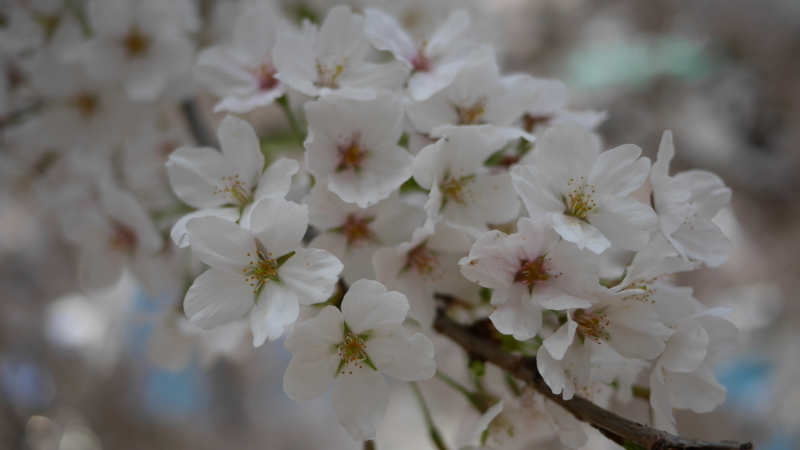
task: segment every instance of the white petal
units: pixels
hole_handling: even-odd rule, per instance
[[[215,216],[235,223],[239,218],[240,214],[237,208],[227,207],[229,208],[221,208],[203,209],[186,215],[180,218],[175,224],[171,230],[170,234],[175,244],[182,248],[186,247],[190,245],[189,233],[186,227],[187,222],[194,218],[209,216]]]
[[[729,253],[732,249],[732,245],[730,241],[716,224],[710,221],[691,224],[691,226],[684,225],[672,234],[669,238],[670,242],[678,244],[680,249],[692,260],[702,261],[709,267],[718,267],[727,261]]]
[[[374,439],[377,430],[383,422],[389,402],[389,388],[383,376],[378,372],[368,367],[360,369],[356,368],[344,374],[339,373],[334,380],[334,384],[331,395],[331,400],[333,408],[338,420],[354,440],[359,441]]]
[[[626,144],[601,153],[598,157],[587,179],[587,183],[595,188],[595,196],[600,197],[607,195],[626,196],[643,185],[647,179],[650,169],[650,160],[646,158],[638,158],[642,151],[638,146],[631,144]]]
[[[187,292],[184,302],[184,311],[191,321],[204,329],[208,330],[241,318],[252,308],[255,296],[252,287],[245,280],[243,276],[226,271],[212,268],[200,275],[194,282]]]
[[[339,259],[325,250],[315,249],[300,249],[278,269],[278,276],[282,283],[296,294],[301,304],[308,305],[326,301],[332,294],[343,266]]]
[[[543,341],[543,345],[547,348],[548,352],[555,360],[562,360],[567,350],[572,343],[578,324],[569,318],[567,323],[558,328],[553,334]]]
[[[201,148],[181,147],[170,154],[166,166],[168,171],[170,182],[177,196],[186,203],[197,208],[208,208],[221,206],[229,202],[227,197],[216,193],[217,188],[223,186],[223,178],[234,175],[234,170],[226,159],[219,151],[205,147]]]
[[[285,327],[297,320],[299,313],[299,304],[296,294],[280,283],[273,281],[268,281],[263,287],[258,300],[251,313],[251,327],[253,334],[255,347],[262,345],[267,338],[272,341],[280,337],[283,333]]]
[[[550,213],[560,214],[564,212],[565,208],[565,204],[561,197],[561,193],[558,189],[555,181],[547,171],[534,165],[520,165],[512,169],[511,173],[513,185],[521,197],[531,219],[539,219]]]
[[[218,130],[218,136],[221,148],[224,155],[244,183],[252,190],[264,166],[264,157],[260,149],[260,143],[252,127],[245,121],[229,115],[221,123]]]
[[[602,206],[586,218],[598,230],[615,246],[625,250],[635,251],[644,248],[649,241],[651,233],[658,225],[658,219],[655,213],[649,205],[642,203],[631,197],[607,197],[602,200]]]
[[[665,327],[661,322],[652,307],[636,300],[623,300],[608,307],[604,312],[609,323],[604,329],[610,336],[607,341],[610,346],[626,358],[633,358],[652,359],[658,357],[664,350],[666,341],[672,333],[670,329]]]
[[[321,349],[328,349],[332,346],[340,344],[344,337],[344,319],[342,314],[336,306],[329,305],[322,309],[316,317],[304,321],[295,326],[285,342],[284,347],[291,352],[295,353],[307,347],[312,346]]]
[[[250,219],[250,228],[255,238],[267,249],[268,257],[277,258],[295,250],[300,243],[308,228],[308,206],[300,205],[283,199],[265,198],[254,207]]]
[[[416,46],[412,39],[397,20],[392,16],[385,13],[378,9],[368,8],[365,12],[364,32],[370,43],[378,49],[392,52],[397,59],[409,62],[416,52]]]
[[[257,188],[254,194],[254,203],[267,197],[274,198],[285,198],[291,186],[292,176],[299,171],[299,163],[294,160],[286,158],[281,158],[273,163],[266,169],[258,182]]]
[[[341,307],[346,322],[352,331],[357,334],[373,329],[379,324],[390,323],[402,323],[405,319],[410,306],[405,295],[395,291],[387,291],[385,287],[377,281],[362,279],[353,284],[345,295]]]
[[[284,377],[283,386],[287,395],[294,401],[304,401],[316,398],[322,395],[334,381],[341,359],[338,353],[331,353],[312,347],[307,347],[295,353],[287,367]]]
[[[186,227],[189,233],[192,251],[197,257],[210,266],[220,269],[224,269],[239,274],[257,257],[257,251],[254,239],[250,233],[232,222],[215,216],[206,216],[192,219],[187,222]]]
[[[540,307],[533,303],[527,291],[527,286],[520,283],[514,283],[509,287],[505,301],[495,307],[495,311],[489,317],[497,329],[500,333],[511,335],[518,340],[525,340],[534,337],[538,332],[542,324],[542,313]],[[494,294],[498,294],[497,290]]]
[[[702,364],[698,370],[692,373],[680,373],[666,372],[665,377],[673,408],[690,409],[697,413],[708,413],[724,402],[727,392],[726,388],[718,382],[713,372],[706,364]]]
[[[461,273],[468,279],[484,287],[495,289],[505,289],[511,284],[520,268],[520,262],[515,248],[507,244],[508,236],[497,230],[486,232],[473,246],[468,257],[462,258],[459,262]]]
[[[581,249],[585,248],[597,254],[601,253],[612,245],[609,241],[598,229],[591,225],[574,217],[557,214],[553,214],[552,219],[553,227],[564,240],[575,243]]]
[[[669,371],[687,373],[693,372],[699,368],[706,356],[707,349],[709,342],[709,338],[708,334],[699,321],[692,319],[685,319],[680,321],[671,328],[675,331],[667,342],[665,349],[659,359],[659,364]]]
[[[410,336],[401,324],[385,323],[375,327],[374,331],[365,343],[367,354],[380,372],[403,381],[413,381],[429,379],[436,373],[436,364],[433,360],[434,350],[432,342],[424,335],[420,333]]]

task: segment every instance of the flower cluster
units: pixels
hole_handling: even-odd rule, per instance
[[[182,298],[187,322],[167,311],[150,353],[173,367],[187,362],[191,346],[205,345],[205,354],[232,354],[250,327],[254,347],[286,336],[284,346],[294,355],[285,373],[284,390],[294,401],[318,398],[332,385],[331,401],[337,418],[355,440],[373,439],[386,414],[390,391],[381,373],[403,381],[425,380],[435,375],[434,346],[429,337],[437,310],[470,324],[487,318],[512,350],[533,357],[548,387],[565,399],[590,394],[598,386],[615,386],[620,400],[629,401],[635,379],[648,379],[653,424],[674,431],[673,407],[707,413],[725,400],[725,389],[716,381],[708,360],[737,346],[738,329],[724,318],[729,310],[704,308],[688,288],[671,284],[670,275],[725,263],[731,244],[711,219],[730,201],[730,191],[714,174],[695,170],[669,175],[669,164],[675,152],[670,132],[665,133],[654,164],[632,143],[605,151],[596,130],[605,113],[568,111],[565,85],[525,74],[503,75],[490,41],[476,32],[474,10],[414,4],[429,22],[404,24],[411,3],[311,8],[319,20],[297,22],[271,0],[241,2],[236,19],[214,31],[218,40],[197,53],[201,23],[189,0],[88,0],[75,10],[70,2],[54,0],[14,13],[2,39],[6,67],[29,74],[22,86],[4,86],[0,114],[19,109],[3,138],[12,149],[26,149],[25,161],[47,175],[42,183],[57,199],[57,216],[66,238],[78,248],[82,279],[88,289],[111,285],[127,266],[152,295],[167,292]],[[242,115],[259,108],[282,107],[294,131],[287,141],[304,147],[304,157],[260,137],[247,120],[228,114],[218,127],[217,146],[194,142],[163,104],[180,102],[195,128],[199,125],[192,95],[201,87],[218,98],[214,111]],[[576,448],[587,441],[563,410],[547,405],[564,444]],[[204,343],[199,329],[216,331],[225,346]]]

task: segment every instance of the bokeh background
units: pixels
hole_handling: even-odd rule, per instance
[[[717,172],[734,191],[733,202],[716,220],[735,245],[730,261],[719,268],[698,270],[677,280],[695,288],[696,297],[708,306],[734,306],[733,320],[742,331],[741,348],[719,360],[713,370],[728,389],[728,401],[710,414],[678,413],[678,429],[682,436],[707,439],[753,440],[763,450],[800,449],[800,230],[800,2],[793,0],[498,0],[485,3],[506,72],[521,71],[565,81],[571,89],[571,108],[605,110],[609,118],[599,129],[607,148],[626,143],[637,143],[653,160],[663,130],[673,129],[677,151],[672,171],[699,168]],[[290,356],[278,341],[205,366],[197,359],[178,372],[164,370],[149,363],[145,353],[159,310],[172,299],[149,299],[128,276],[108,292],[81,293],[72,252],[42,202],[37,201],[35,184],[18,177],[0,192],[0,449],[62,450],[139,449],[358,449],[334,419],[328,396],[297,405],[282,392],[282,375]],[[432,448],[407,385],[396,382],[387,419],[378,436],[377,448]],[[442,430],[450,437],[465,432],[464,403],[435,379],[420,383]],[[223,17],[235,1],[200,0],[205,17]],[[256,118],[262,130],[286,127],[278,110],[265,112]],[[614,409],[631,418],[646,418],[646,404],[636,403]],[[208,123],[222,119],[210,113],[211,97],[200,102]],[[586,448],[616,448],[609,441],[597,438]],[[555,442],[544,442],[538,448],[559,448]]]

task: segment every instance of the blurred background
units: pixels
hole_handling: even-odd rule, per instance
[[[495,27],[505,73],[521,71],[562,80],[571,88],[571,109],[607,110],[608,118],[599,129],[608,149],[624,143],[636,143],[653,160],[664,129],[674,132],[677,153],[672,172],[698,167],[718,173],[734,191],[732,205],[716,219],[735,246],[730,261],[720,268],[698,270],[677,281],[695,288],[696,297],[708,306],[731,306],[737,309],[732,319],[742,331],[741,347],[718,361],[713,370],[729,391],[726,403],[710,414],[677,413],[679,434],[701,439],[755,441],[760,450],[800,449],[800,234],[800,2],[791,0],[496,0],[482,5]],[[197,354],[179,371],[153,366],[146,353],[161,310],[173,300],[148,298],[128,275],[109,291],[81,294],[72,252],[31,186],[15,184],[0,195],[0,449],[64,450],[137,449],[353,449],[362,447],[352,442],[333,416],[328,396],[296,405],[282,391],[283,370],[291,357],[278,342],[234,352],[236,357],[205,363]],[[396,382],[385,424],[378,432],[377,448],[432,448],[407,385]],[[445,435],[464,434],[463,403],[435,379],[419,383]],[[204,17],[224,17],[236,2],[200,0]],[[279,110],[268,110],[259,117],[261,129],[286,127]],[[613,408],[633,419],[646,417],[646,403],[636,400],[631,406]],[[224,116],[209,113],[213,100],[209,96],[200,103],[210,123]],[[616,448],[600,437],[586,448]],[[544,442],[540,448],[558,448],[557,442]]]

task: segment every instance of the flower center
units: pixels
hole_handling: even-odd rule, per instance
[[[222,187],[217,186],[214,188],[213,195],[217,195],[218,194],[228,199],[230,203],[242,206],[249,204],[252,200],[251,192],[247,184],[239,179],[239,175],[227,177],[222,177]]]
[[[360,362],[367,359],[366,346],[364,340],[352,333],[347,333],[343,343],[338,348],[338,352],[343,362],[347,363]]]
[[[470,181],[474,179],[475,175],[469,175],[461,178],[449,178],[439,186],[442,193],[443,199],[442,209],[448,201],[452,201],[461,205],[466,205],[465,195],[469,193],[463,189]]]
[[[436,271],[441,267],[441,263],[436,255],[426,248],[426,242],[423,242],[409,251],[407,254],[407,261],[404,270],[413,269],[420,275],[427,277],[435,275]]]
[[[83,118],[88,120],[97,112],[99,105],[99,98],[97,94],[90,92],[83,92],[72,98],[70,105],[76,109]]]
[[[261,91],[268,91],[273,89],[280,83],[275,76],[277,72],[270,62],[266,62],[255,68],[248,69],[248,71],[255,76],[258,84],[258,89]]]
[[[123,46],[127,54],[127,57],[130,59],[142,56],[149,50],[150,44],[150,38],[141,32],[141,31],[138,27],[134,26],[123,39]]]
[[[257,261],[250,261],[250,267],[242,270],[249,276],[245,278],[245,282],[249,282],[250,286],[254,288],[254,293],[258,293],[265,284],[271,280],[277,280],[277,275],[279,264],[277,260],[270,258],[272,254],[270,252],[267,256],[261,251],[257,251]],[[251,254],[246,255],[251,257]]]
[[[346,238],[348,246],[354,247],[358,247],[365,242],[374,241],[376,240],[376,235],[371,229],[369,225],[374,219],[374,217],[360,218],[352,214],[349,214],[345,222],[341,227],[341,231]]]
[[[550,276],[544,266],[545,260],[545,256],[542,256],[532,261],[524,260],[520,261],[522,266],[519,272],[515,275],[514,282],[521,282],[529,286],[532,286],[539,282],[546,281],[548,280]]]
[[[523,126],[525,130],[530,133],[533,132],[537,125],[542,124],[547,124],[552,118],[552,116],[540,115],[535,115],[525,114],[523,117]]]
[[[586,185],[582,176],[577,184],[573,178],[568,181],[568,187],[570,190],[565,201],[567,209],[566,214],[580,219],[584,219],[595,209],[597,205],[593,199],[595,191],[595,187],[590,185]]]
[[[605,314],[594,312],[588,312],[584,310],[577,310],[574,315],[574,319],[577,324],[577,331],[584,336],[597,342],[601,340],[610,341],[610,334],[603,329],[611,323],[607,319]]]
[[[315,84],[318,87],[326,87],[335,89],[339,87],[337,81],[338,77],[345,71],[348,65],[348,58],[345,58],[344,60],[330,64],[324,64],[318,60],[316,66],[318,74],[318,78]]]
[[[134,250],[136,248],[138,241],[138,237],[133,229],[118,222],[114,222],[112,225],[112,232],[109,243],[112,248],[116,250],[129,252]]]
[[[485,97],[480,97],[472,106],[468,107],[455,106],[459,117],[458,122],[461,125],[472,125],[481,123],[483,116],[486,111],[486,105],[487,101]]]
[[[413,68],[413,72],[429,72],[431,69],[431,61],[424,53],[425,47],[427,43],[423,42],[422,46],[418,49],[417,54],[413,57],[411,61]]]
[[[352,169],[358,172],[363,167],[361,167],[369,152],[360,145],[359,140],[360,136],[356,133],[347,144],[339,147],[339,154],[340,160],[336,171],[342,171]]]

